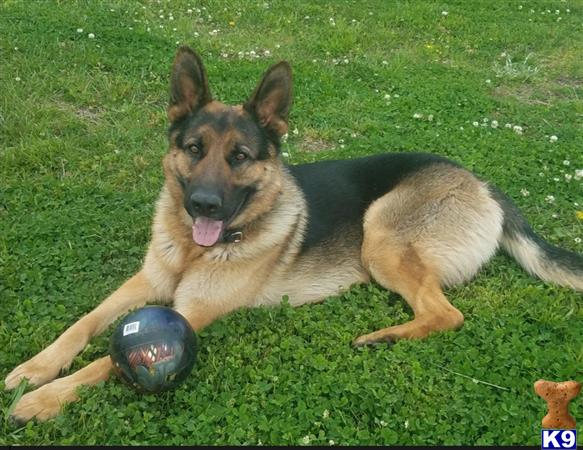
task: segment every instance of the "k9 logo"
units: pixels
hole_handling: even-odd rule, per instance
[[[542,449],[576,449],[576,429],[570,430],[566,430],[542,429]]]

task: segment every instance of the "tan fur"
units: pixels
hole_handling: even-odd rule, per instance
[[[460,328],[463,323],[463,314],[450,304],[441,290],[442,286],[460,283],[472,277],[497,249],[502,221],[502,213],[497,203],[491,199],[485,185],[470,173],[463,169],[441,164],[436,164],[407,178],[390,192],[377,200],[367,209],[364,221],[364,240],[362,250],[363,264],[375,279],[385,287],[402,295],[412,308],[416,318],[410,322],[382,330],[358,338],[354,344],[361,345],[384,341],[394,341],[401,338],[422,338],[433,332]]]

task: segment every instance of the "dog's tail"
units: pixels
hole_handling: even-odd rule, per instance
[[[530,273],[537,276],[543,280],[569,287],[583,292],[583,255],[554,246],[536,234],[521,213],[517,206],[503,193],[496,188],[492,188],[492,195],[500,205],[504,214],[503,232],[501,242],[502,247],[519,262],[522,267]]]

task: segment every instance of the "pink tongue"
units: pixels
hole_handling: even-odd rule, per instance
[[[218,240],[223,228],[223,221],[210,219],[210,218],[200,216],[195,219],[192,229],[193,231],[193,239],[198,245],[205,246],[213,246]]]

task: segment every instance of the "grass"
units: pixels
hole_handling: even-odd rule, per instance
[[[582,253],[583,223],[575,214],[583,209],[583,184],[576,171],[583,169],[583,116],[582,3],[574,1],[546,0],[525,2],[452,0],[435,2],[395,1],[182,1],[24,2],[7,0],[0,7],[0,380],[16,365],[37,353],[139,268],[148,240],[153,204],[163,180],[160,162],[165,150],[166,106],[169,68],[177,43],[187,43],[202,53],[215,97],[232,104],[245,100],[268,65],[285,58],[294,65],[295,99],[286,151],[290,163],[350,157],[395,150],[435,152],[457,160],[512,195],[536,229],[551,242]],[[467,316],[463,329],[422,340],[354,350],[349,342],[360,334],[410,319],[413,315],[402,299],[373,285],[362,285],[319,305],[238,311],[200,332],[201,352],[193,374],[177,391],[154,396],[136,394],[115,379],[96,388],[81,388],[81,401],[67,406],[59,417],[46,423],[12,427],[6,415],[17,393],[0,391],[0,444],[403,444],[540,445],[540,423],[547,406],[532,391],[536,379],[583,381],[583,312],[581,294],[531,279],[511,260],[500,254],[470,284],[447,291],[450,300]],[[73,362],[73,371],[107,352],[109,332],[94,340]],[[581,396],[571,404],[571,414],[583,421]]]

